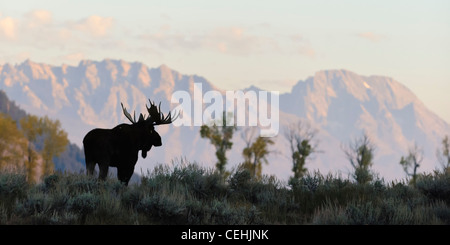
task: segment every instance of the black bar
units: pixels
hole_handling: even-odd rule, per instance
[[[0,226],[0,234],[2,240],[13,239],[15,243],[29,241],[59,244],[70,242],[88,244],[92,244],[97,242],[117,244],[121,243],[145,245],[150,244],[162,244],[157,241],[169,244],[173,242],[177,244],[192,243],[230,243],[275,244],[279,242],[289,242],[295,244],[304,244],[329,242],[338,243],[342,242],[359,244],[376,243],[380,244],[396,242],[415,242],[425,238],[428,245],[432,240],[441,241],[448,232],[448,226],[310,226],[272,225],[266,226],[262,225],[216,226],[174,226],[168,225],[162,226],[158,225],[140,226],[33,226],[13,226]]]

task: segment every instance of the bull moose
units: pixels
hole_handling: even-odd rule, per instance
[[[97,162],[99,166],[99,179],[104,180],[107,176],[109,167],[116,167],[118,180],[127,185],[134,171],[135,165],[138,159],[138,153],[141,149],[141,157],[146,158],[148,152],[153,146],[158,147],[162,145],[161,137],[155,130],[153,126],[172,123],[179,115],[172,116],[170,111],[166,117],[160,110],[161,102],[158,107],[150,101],[150,108],[146,105],[147,110],[149,114],[146,119],[141,113],[137,121],[134,113],[134,118],[130,114],[124,107],[122,103],[121,104],[124,115],[129,119],[132,124],[121,124],[111,129],[106,129],[96,128],[87,133],[83,140],[87,174],[92,176]]]

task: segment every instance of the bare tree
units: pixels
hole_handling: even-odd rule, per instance
[[[256,127],[248,127],[246,128],[241,130],[241,134],[240,135],[242,139],[243,139],[245,143],[247,148],[250,147],[251,143],[256,136],[257,132]]]
[[[413,147],[412,147],[408,150],[408,154],[406,157],[402,156],[400,160],[400,166],[401,164],[404,170],[407,175],[412,177],[411,182],[415,187],[417,176],[417,170],[420,166],[420,164],[423,160],[423,150],[415,143]]]
[[[266,158],[268,154],[273,153],[268,148],[269,145],[274,144],[273,140],[268,137],[264,137],[260,136],[256,137],[256,127],[250,127],[243,130],[241,134],[241,137],[244,141],[247,144],[242,153],[244,158],[244,162],[243,167],[249,169],[251,174],[255,177],[261,177],[262,173],[262,163],[268,164],[267,158]]]
[[[218,160],[216,164],[216,169],[225,177],[229,174],[225,168],[228,160],[226,156],[226,151],[230,150],[233,144],[232,139],[234,133],[237,129],[236,125],[228,126],[227,122],[232,119],[232,114],[226,114],[226,112],[223,112],[223,116],[221,120],[214,121],[210,123],[212,125],[202,125],[200,130],[200,134],[202,138],[206,138],[210,139],[211,144],[216,148],[216,156]]]
[[[450,171],[450,141],[448,135],[447,135],[443,138],[442,143],[442,151],[439,149],[438,148],[436,153],[438,160],[442,166],[443,168],[443,172],[445,173]]]
[[[285,128],[284,133],[285,138],[288,140],[291,152],[292,166],[292,170],[294,174],[290,181],[292,181],[303,177],[307,170],[305,166],[307,157],[308,158],[314,153],[318,152],[317,145],[318,147],[318,143],[315,139],[318,130],[313,129],[310,124],[300,121],[296,123],[292,123]]]
[[[370,170],[370,168],[373,164],[374,153],[376,148],[365,131],[362,137],[356,139],[347,146],[342,146],[343,150],[347,157],[350,162],[351,166],[354,168],[354,172],[353,176],[357,183],[362,184],[369,182],[373,179],[373,174]]]

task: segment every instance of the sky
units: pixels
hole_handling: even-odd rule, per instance
[[[345,0],[340,1],[326,0],[307,1],[295,0],[272,1],[262,0],[189,0],[140,1],[94,0],[16,0],[12,1],[0,0],[0,63],[20,64],[27,59],[40,63],[77,65],[82,59],[101,60],[107,58],[141,62],[151,67],[158,67],[163,64],[183,74],[202,76],[220,88],[228,90],[238,90],[254,85],[267,90],[287,92],[300,80],[304,80],[321,70],[332,69],[346,69],[361,75],[379,75],[391,77],[410,88],[431,110],[450,123],[450,0],[371,1]]]

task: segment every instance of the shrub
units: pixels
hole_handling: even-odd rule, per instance
[[[137,211],[144,214],[151,220],[158,222],[168,222],[169,224],[181,222],[184,215],[186,209],[182,202],[173,196],[165,197],[163,196],[153,195],[151,196],[147,196],[140,200],[136,208]]]
[[[143,177],[141,183],[124,186],[114,178],[103,181],[81,174],[56,173],[43,178],[40,184],[28,184],[24,175],[17,173],[0,173],[0,224],[191,224],[195,225],[212,224],[374,224],[450,224],[450,212],[448,196],[448,174],[439,173],[421,176],[417,180],[415,187],[403,182],[385,184],[383,180],[378,179],[362,184],[334,175],[323,176],[319,172],[309,173],[297,179],[295,184],[289,186],[272,176],[252,177],[248,170],[241,168],[234,169],[226,180],[216,172],[194,165],[180,165],[173,168],[161,165]]]
[[[27,180],[26,175],[22,174],[17,174],[9,172],[5,173],[0,173],[0,206],[4,206],[8,210],[12,208],[16,201],[19,199],[25,198],[29,186]]]
[[[4,174],[0,174],[0,196],[3,198],[16,198],[23,197],[26,192],[28,185],[25,175],[21,174],[7,173],[2,173]]]
[[[417,189],[427,196],[433,199],[442,200],[449,204],[450,204],[450,172],[444,173],[435,172],[434,174],[421,175],[416,182]]]
[[[133,208],[137,206],[139,202],[142,197],[142,193],[141,189],[137,188],[129,188],[123,192],[121,196],[121,201],[123,206],[127,208]]]
[[[61,178],[59,174],[54,174],[46,176],[45,176],[43,181],[43,185],[45,189],[45,190],[49,190],[54,189],[56,185],[60,179]]]
[[[241,206],[235,207],[231,206],[228,202],[222,202],[215,200],[210,204],[210,208],[209,212],[210,218],[209,222],[212,224],[223,225],[237,225],[252,224],[256,224],[260,223],[260,217],[259,219],[260,214],[255,206],[245,207],[247,206]]]
[[[82,193],[71,198],[68,203],[69,208],[67,209],[70,211],[81,216],[81,223],[85,223],[87,215],[93,213],[96,209],[98,205],[99,201],[99,200],[98,196],[88,192],[84,193]]]

